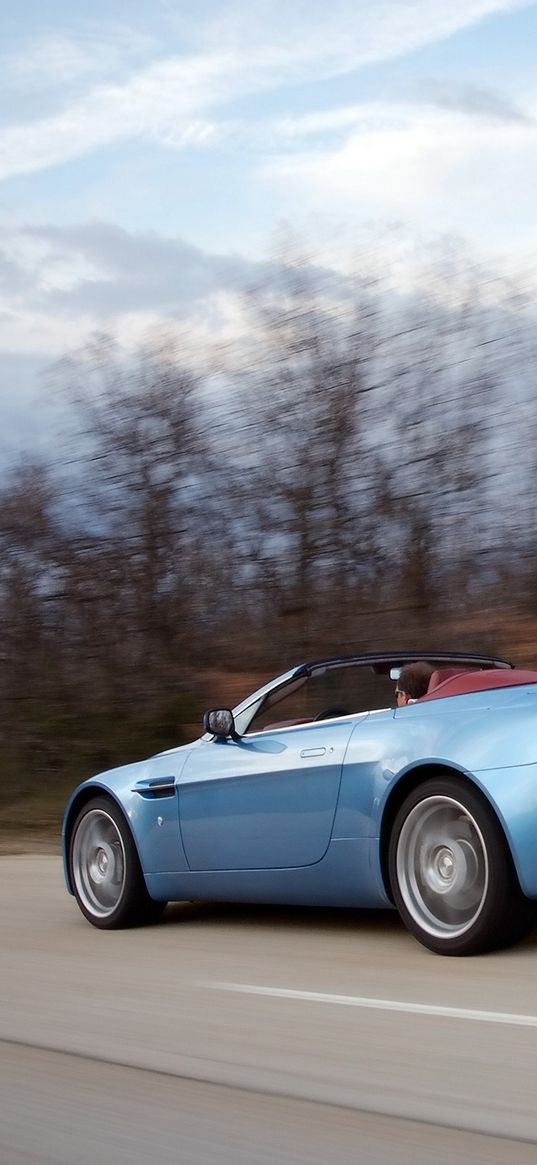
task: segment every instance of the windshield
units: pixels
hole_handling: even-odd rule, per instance
[[[311,675],[302,676],[278,688],[259,703],[258,708],[252,707],[248,725],[243,731],[254,732],[337,716],[354,714],[394,706],[394,683],[387,674],[378,675],[371,666],[345,664],[315,669]]]

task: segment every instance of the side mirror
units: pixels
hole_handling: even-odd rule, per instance
[[[220,738],[236,737],[235,724],[232,711],[228,709],[212,709],[204,713],[203,720],[203,726],[205,732]]]

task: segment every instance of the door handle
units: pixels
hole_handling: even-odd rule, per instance
[[[303,749],[300,754],[301,758],[305,758],[318,757],[325,755],[326,751],[326,747],[317,748]]]

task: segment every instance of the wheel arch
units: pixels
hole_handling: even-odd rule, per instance
[[[381,874],[385,891],[392,903],[393,897],[390,881],[388,856],[391,832],[398,812],[406,797],[425,781],[437,777],[447,776],[456,778],[470,785],[474,791],[478,793],[494,814],[504,837],[506,848],[510,858],[514,875],[519,886],[520,882],[509,838],[503,821],[497,807],[480,784],[468,772],[441,762],[429,762],[413,768],[404,773],[391,790],[385,803],[381,818],[379,851]]]
[[[67,808],[62,829],[62,838],[64,869],[65,880],[69,893],[74,894],[74,890],[71,878],[69,857],[74,826],[78,816],[85,805],[96,797],[106,798],[119,809],[131,834],[134,845],[139,858],[138,846],[130,822],[122,804],[114,795],[108,787],[97,783],[89,785],[83,785],[73,796]]]

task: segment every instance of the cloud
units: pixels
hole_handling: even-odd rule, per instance
[[[47,33],[25,44],[23,51],[11,55],[4,48],[0,56],[1,80],[2,88],[15,90],[41,89],[46,86],[59,87],[87,78],[102,77],[114,72],[128,61],[132,61],[142,50],[147,51],[150,45],[145,38],[141,40],[131,31],[127,38],[127,29],[121,36],[116,30],[108,28],[106,39],[95,30],[77,38],[66,33]]]
[[[29,285],[29,281],[28,277],[20,263],[5,251],[0,250],[0,295],[3,293],[8,293],[12,296],[17,295],[26,291]]]
[[[143,137],[177,148],[218,137],[209,126],[225,107],[240,98],[276,87],[325,78],[356,70],[368,64],[394,58],[451,35],[492,14],[526,6],[531,0],[405,0],[342,0],[327,6],[324,0],[310,0],[307,5],[295,0],[261,0],[256,4],[230,3],[218,19],[209,20],[203,27],[203,48],[198,52],[155,60],[123,81],[94,87],[59,113],[3,128],[0,132],[0,179],[57,165],[119,141]],[[64,70],[76,67],[64,51]]]
[[[141,34],[132,27],[84,21],[77,34],[68,30],[51,31],[48,27],[41,31],[34,27],[33,36],[22,44],[18,42],[14,52],[6,36],[0,47],[0,91],[2,95],[0,122],[7,127],[15,120],[24,134],[30,131],[34,120],[46,128],[49,117],[61,117],[66,108],[84,100],[89,88],[111,81],[126,80],[130,74],[153,54],[156,47],[154,38]]]
[[[475,243],[492,243],[499,250],[524,234],[529,248],[536,246],[535,205],[537,198],[537,172],[533,164],[533,148],[537,142],[537,122],[530,114],[520,118],[474,118],[464,113],[415,104],[393,105],[377,103],[361,106],[360,119],[339,142],[315,143],[313,147],[291,153],[279,151],[259,166],[259,183],[272,185],[274,203],[277,209],[279,194],[290,217],[306,204],[311,214],[345,218],[347,225],[372,219],[372,207],[376,222],[404,222],[412,233],[425,237],[447,232],[471,236]]]
[[[230,47],[234,52],[257,51],[263,44],[273,59],[275,69],[284,68],[290,79],[317,79],[353,70],[363,66],[400,57],[435,41],[441,41],[491,15],[531,6],[533,0],[334,0],[330,5],[324,0],[236,0],[223,7],[223,15],[208,28],[207,41]]]
[[[403,100],[399,103],[366,102],[326,109],[304,114],[287,114],[282,117],[251,121],[246,125],[231,121],[221,123],[218,136],[233,139],[253,152],[274,153],[281,149],[300,149],[301,143],[311,138],[325,139],[332,145],[346,133],[369,134],[372,128],[376,131],[401,130],[411,122],[416,127],[427,118],[426,107],[500,123],[525,126],[532,130],[537,124],[535,116],[519,108],[500,93],[466,84],[430,80],[417,86],[413,101]]]
[[[27,227],[24,231],[0,233],[0,271],[3,247],[11,275],[11,291],[0,289],[0,352],[40,353],[50,359],[82,344],[95,330],[109,331],[128,345],[137,343],[147,331],[160,327],[179,327],[189,336],[193,351],[198,343],[201,360],[216,341],[241,333],[245,325],[245,293],[279,279],[282,261],[247,260],[233,254],[215,255],[175,238],[168,238],[152,233],[130,233],[109,223],[91,223],[68,227]],[[347,278],[326,267],[316,266],[313,260],[311,270],[331,298],[341,299],[348,295]],[[287,260],[290,252],[288,243],[285,252]]]
[[[6,127],[0,133],[0,178],[6,178],[16,173],[36,171],[72,159],[121,139],[148,135],[154,138],[173,130],[179,118],[184,120],[181,129],[184,135],[193,124],[198,124],[198,109],[211,100],[216,100],[223,78],[232,70],[229,60],[217,56],[185,61],[169,60],[147,68],[126,85],[101,86],[83,100],[74,104],[65,112],[21,126]]]
[[[49,279],[51,261],[63,267],[69,264],[80,274],[71,286],[42,287],[40,297],[46,298],[51,308],[57,306],[67,313],[90,312],[97,318],[105,318],[114,313],[148,309],[183,313],[191,308],[193,301],[201,299],[222,288],[244,288],[262,266],[237,257],[212,255],[179,239],[165,238],[154,233],[132,234],[115,225],[104,223],[92,223],[82,226],[58,228],[53,226],[29,228],[24,232],[25,238],[46,249],[46,258],[39,265]]]
[[[237,312],[232,303],[240,301],[246,289],[264,281],[272,265],[248,260],[232,255],[214,255],[176,238],[165,238],[154,233],[132,234],[109,223],[92,223],[62,228],[49,225],[0,234],[0,352],[35,354],[53,358],[82,343],[96,328],[110,330],[121,337],[139,338],[147,329],[164,322],[190,321],[205,337],[209,329],[228,331]]]
[[[469,84],[462,84],[455,82],[441,82],[432,80],[420,86],[420,93],[425,101],[442,109],[462,113],[472,117],[484,118],[493,121],[535,126],[536,119],[520,109],[503,95],[494,91]]]

